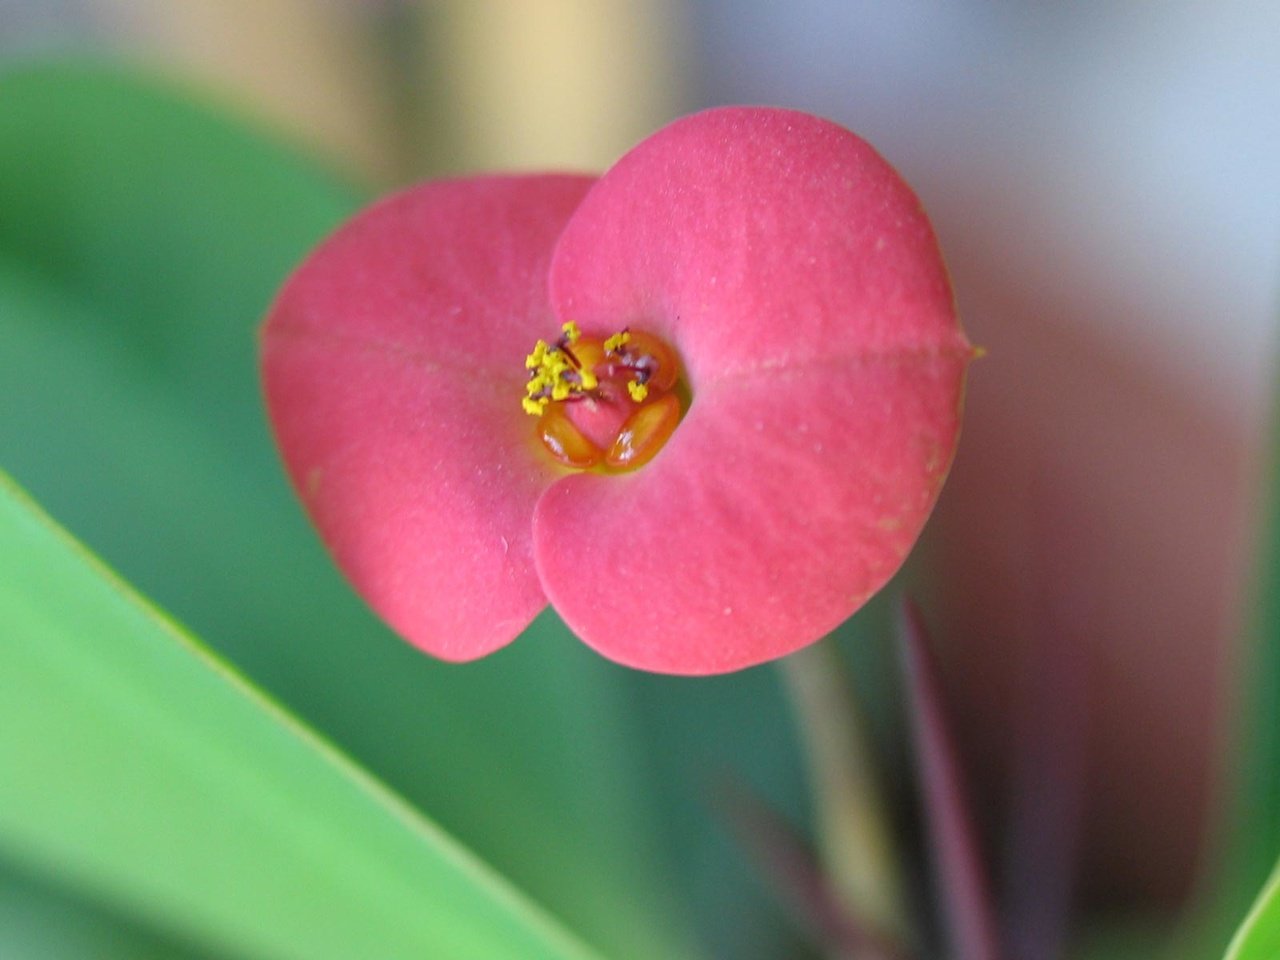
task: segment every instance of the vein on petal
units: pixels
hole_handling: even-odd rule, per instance
[[[926,365],[939,360],[966,362],[974,357],[974,349],[965,342],[941,346],[929,347],[896,347],[891,349],[842,354],[822,353],[796,359],[779,356],[769,356],[752,363],[742,364],[722,370],[690,387],[696,391],[737,384],[764,376],[773,377],[801,374],[812,369],[860,367],[881,365],[896,366]]]
[[[473,358],[463,351],[449,357],[448,363],[443,363],[427,353],[389,341],[367,336],[338,332],[311,326],[304,323],[286,323],[277,320],[262,331],[263,344],[274,339],[312,340],[326,344],[355,346],[366,351],[402,360],[428,373],[449,376],[457,372],[469,375],[457,379],[479,393],[487,392],[476,389],[483,379],[509,380],[516,384],[515,405],[519,406],[519,388],[524,370],[516,365],[514,374],[504,367],[491,367],[475,363]]]

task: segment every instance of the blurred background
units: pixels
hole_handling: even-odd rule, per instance
[[[919,192],[941,238],[968,333],[989,355],[973,368],[964,438],[952,477],[916,559],[920,596],[938,637],[992,849],[1004,844],[1013,799],[1054,781],[1017,747],[1029,730],[1071,731],[1053,763],[1077,770],[1082,788],[1052,795],[1073,825],[1052,853],[1077,863],[1085,901],[1114,910],[1176,908],[1221,854],[1221,826],[1235,788],[1241,709],[1252,662],[1248,628],[1266,471],[1280,282],[1280,5],[1262,0],[1114,0],[1094,3],[793,0],[786,4],[747,0],[0,0],[0,54],[10,65],[65,55],[137,64],[299,146],[368,195],[431,176],[505,169],[602,170],[631,145],[673,117],[715,104],[753,102],[794,107],[834,118],[872,142]]]

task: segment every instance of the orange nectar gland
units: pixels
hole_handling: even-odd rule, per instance
[[[560,464],[574,469],[619,472],[637,468],[652,459],[670,437],[681,416],[681,402],[674,391],[678,378],[678,366],[674,353],[663,341],[648,333],[626,329],[603,340],[583,336],[576,323],[567,322],[555,343],[539,340],[525,362],[529,378],[522,404],[525,412],[538,417],[537,434],[545,447]],[[587,413],[591,414],[597,429],[582,429]]]

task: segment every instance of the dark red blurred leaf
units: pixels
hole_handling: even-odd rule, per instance
[[[933,869],[951,960],[997,960],[1002,956],[988,880],[967,798],[962,771],[948,723],[937,666],[928,645],[919,613],[910,602],[905,602],[901,616],[900,639],[908,706]]]

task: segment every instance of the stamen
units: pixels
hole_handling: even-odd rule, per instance
[[[536,342],[534,350],[526,357],[525,365],[526,369],[535,370],[541,366],[549,349],[549,345],[543,340],[540,339]]]
[[[610,355],[621,352],[622,348],[631,340],[629,329],[625,328],[619,333],[613,335],[605,340],[603,346],[605,354]]]
[[[562,334],[553,345],[538,339],[532,352],[526,357],[525,367],[529,372],[522,408],[531,415],[541,415],[549,402],[565,401],[597,388],[598,378],[594,372],[584,368],[584,361],[570,347],[581,340],[581,331],[576,323],[568,322],[562,325]]]
[[[529,375],[522,407],[528,414],[540,417],[537,432],[547,451],[562,465],[577,469],[600,468],[611,471],[632,470],[651,459],[671,435],[681,416],[680,400],[671,392],[679,377],[675,355],[665,343],[651,334],[626,328],[602,340],[585,335],[573,321],[562,324],[560,336],[552,343],[539,339],[524,363]]]

